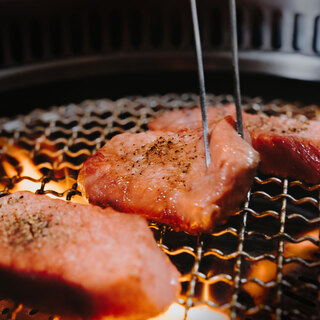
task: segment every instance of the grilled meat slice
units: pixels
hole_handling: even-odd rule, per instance
[[[115,318],[136,319],[144,319],[163,311],[177,296],[179,287],[178,282],[178,272],[165,255],[157,246],[145,220],[141,216],[121,214],[110,208],[104,209],[95,206],[75,204],[27,192],[19,192],[0,198],[0,295],[9,297],[52,313],[72,314],[90,317],[111,316]]]
[[[289,177],[296,178],[307,183],[316,184],[320,183],[320,122],[316,121],[308,121],[304,122],[294,119],[289,119],[277,117],[259,117],[255,115],[247,115],[246,125],[251,135],[253,147],[259,152],[261,160],[260,169],[262,173],[277,175],[283,177]]]
[[[177,230],[182,230],[194,234],[211,230],[218,223],[225,219],[236,210],[244,199],[252,183],[259,160],[258,155],[248,143],[239,137],[234,128],[234,120],[230,117],[219,122],[210,132],[210,148],[212,159],[210,166],[206,170],[203,137],[201,130],[188,130],[175,133],[152,131],[137,134],[125,133],[116,136],[111,140],[93,156],[86,161],[80,172],[78,180],[82,192],[91,203],[104,207],[109,205],[120,211],[141,214],[152,220],[168,224]]]
[[[243,119],[244,125],[250,133],[253,147],[259,152],[261,160],[259,168],[261,172],[268,174],[272,174],[283,177],[290,177],[299,179],[306,182],[315,184],[320,183],[320,121],[303,121],[281,117],[248,114],[243,111]],[[202,124],[200,108],[176,110],[164,114],[149,123],[149,128],[153,130],[170,131],[176,131],[186,128],[200,128]],[[208,118],[209,126],[213,127],[219,120],[227,115],[235,115],[235,105],[227,105],[222,107],[212,107],[208,108]]]
[[[148,129],[155,131],[168,131],[175,132],[180,130],[189,129],[197,129],[202,127],[202,120],[201,111],[199,107],[195,108],[190,108],[178,109],[166,112],[156,118],[148,123]],[[230,115],[235,116],[235,107],[233,104],[229,104],[222,107],[208,107],[207,110],[208,125],[210,126],[214,125],[225,117]]]

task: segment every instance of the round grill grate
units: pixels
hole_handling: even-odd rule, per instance
[[[223,225],[217,227],[214,233],[196,237],[172,231],[168,227],[150,222],[150,226],[159,245],[168,255],[181,273],[181,294],[178,302],[186,308],[186,315],[191,307],[203,304],[226,313],[233,319],[319,319],[319,281],[318,276],[320,268],[319,249],[319,185],[314,186],[306,185],[299,181],[270,177],[258,176],[242,208]],[[169,94],[164,96],[130,97],[114,101],[108,100],[86,101],[78,105],[71,104],[46,110],[35,110],[28,115],[0,119],[1,154],[0,163],[0,194],[4,195],[19,190],[28,190],[72,201],[83,201],[76,182],[78,172],[84,161],[114,135],[127,131],[139,132],[147,129],[146,125],[150,119],[170,109],[184,107],[192,107],[198,104],[198,96],[191,94]],[[320,114],[317,106],[304,106],[288,104],[282,101],[265,102],[259,98],[246,98],[244,108],[249,112],[283,115],[305,119],[309,118],[318,119]],[[49,319],[54,317],[3,298],[0,302],[0,319]],[[209,104],[216,105],[232,102],[232,96],[220,96],[208,95]]]

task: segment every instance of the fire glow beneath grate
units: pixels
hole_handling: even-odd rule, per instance
[[[181,273],[181,294],[179,300],[169,308],[166,314],[159,316],[156,320],[183,319],[186,314],[188,320],[208,319],[319,319],[319,272],[320,268],[319,245],[319,186],[307,186],[300,182],[276,177],[257,177],[246,202],[225,225],[217,227],[214,233],[197,237],[174,232],[165,226],[149,223],[161,250],[165,251]],[[81,203],[85,202],[77,188],[76,180],[79,169],[84,161],[114,135],[125,131],[138,132],[145,130],[149,119],[169,109],[180,107],[193,107],[197,102],[198,96],[185,94],[121,99],[117,101],[102,100],[98,101],[87,101],[81,104],[53,108],[47,111],[35,110],[27,116],[19,116],[14,119],[0,119],[1,152],[0,165],[0,195],[22,190],[27,190],[70,201]],[[254,112],[264,111],[269,114],[285,114],[289,116],[318,118],[318,109],[314,107],[299,108],[280,102],[265,104],[257,98],[247,100],[246,108]],[[22,306],[4,298],[0,303],[2,318],[33,319],[48,319],[49,315]],[[232,97],[209,95],[210,104],[229,103]]]

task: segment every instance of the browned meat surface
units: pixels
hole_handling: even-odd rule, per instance
[[[156,245],[152,233],[148,228],[145,219],[139,216],[119,213],[110,208],[106,209],[88,205],[74,204],[27,192],[20,192],[0,198],[0,296],[11,297],[19,301],[52,313],[73,314],[85,317],[98,317],[106,315],[124,319],[144,319],[163,311],[178,295],[178,273],[165,255]]]
[[[93,156],[86,161],[80,172],[78,182],[83,193],[91,203],[105,207],[109,205],[121,211],[141,214],[150,219],[170,225],[176,229],[194,233],[209,231],[218,223],[225,219],[236,210],[244,199],[252,183],[259,160],[258,155],[249,144],[239,137],[234,128],[234,121],[230,118],[220,121],[210,132],[210,148],[212,160],[208,170],[205,165],[202,130],[188,130],[175,133],[152,131],[136,134],[126,133],[118,135],[113,138]]]
[[[290,177],[299,179],[308,183],[320,183],[320,121],[302,121],[280,117],[255,115],[249,114],[244,112],[243,115],[244,124],[247,128],[251,137],[253,147],[259,152],[261,160],[259,168],[264,173],[277,175],[283,177]],[[197,128],[201,127],[201,113],[200,108],[194,108],[192,109],[183,109],[165,113],[149,123],[149,128],[153,130],[170,131],[176,131],[186,128]],[[208,116],[209,126],[213,126],[222,118],[227,115],[235,115],[235,109],[234,104],[221,107],[212,107],[208,108]]]

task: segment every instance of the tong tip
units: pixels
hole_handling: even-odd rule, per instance
[[[210,155],[209,144],[208,126],[206,106],[206,99],[205,84],[203,67],[202,56],[202,51],[201,46],[199,26],[197,13],[196,2],[195,0],[190,0],[191,9],[193,25],[196,53],[197,57],[198,69],[199,84],[200,90],[200,101],[202,118],[204,141],[205,152],[206,166],[209,167],[211,159]]]

